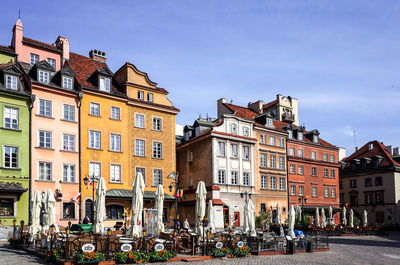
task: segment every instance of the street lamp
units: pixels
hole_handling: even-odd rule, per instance
[[[100,176],[96,176],[94,175],[90,176],[89,174],[89,178],[87,175],[83,180],[85,185],[87,186],[90,180],[91,181],[93,182],[92,187],[92,196],[91,213],[91,220],[93,225],[94,223],[94,193],[95,187],[94,182],[99,180]]]
[[[308,203],[307,202],[307,198],[303,195],[301,197],[300,196],[298,200],[300,204],[301,203],[302,210],[301,214],[303,215],[299,217],[301,218],[299,219],[303,220],[302,216],[304,216],[304,211],[303,207],[304,209],[304,204]]]
[[[168,187],[170,192],[172,192],[174,185],[175,187],[175,193],[176,191],[175,198],[175,213],[174,228],[174,232],[178,230],[176,229],[179,229],[177,223],[179,218],[178,211],[178,193],[180,197],[180,193],[181,187],[179,184],[179,172],[171,172],[167,177],[167,178],[171,178],[173,180],[169,187]]]

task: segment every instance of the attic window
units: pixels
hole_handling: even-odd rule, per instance
[[[243,136],[248,137],[250,136],[249,129],[248,127],[243,127]]]
[[[144,100],[144,92],[142,91],[138,91],[138,99],[140,100]]]
[[[13,90],[17,90],[17,77],[15,76],[10,75],[6,75],[6,88],[13,89]]]
[[[318,143],[319,142],[318,139],[318,135],[314,134],[313,137],[313,143]]]
[[[231,123],[230,126],[230,133],[233,134],[237,134],[237,125],[235,123]]]
[[[288,132],[288,138],[291,139],[293,138],[293,131],[291,130],[286,131]]]
[[[152,93],[148,93],[147,95],[147,99],[149,102],[153,102],[153,94]]]
[[[66,89],[72,89],[73,86],[72,79],[71,77],[63,76],[63,78],[62,87]]]
[[[190,137],[190,133],[189,132],[185,132],[185,141],[189,141]]]
[[[102,77],[100,77],[99,80],[99,89],[102,91],[110,92],[111,82],[110,78]]]
[[[45,71],[39,70],[39,75],[38,73],[39,77],[39,82],[47,84],[49,83],[49,76],[50,76],[49,72]]]
[[[372,143],[368,145],[368,150],[372,150],[373,148],[373,144]]]
[[[303,139],[303,133],[299,131],[298,130],[298,135],[297,140],[302,141]]]
[[[266,121],[266,127],[272,128],[273,126],[273,122],[272,118],[267,118]]]

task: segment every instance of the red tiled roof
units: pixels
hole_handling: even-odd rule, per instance
[[[215,205],[224,205],[223,201],[220,199],[212,199],[212,204]]]
[[[15,54],[14,49],[12,47],[3,45],[0,45],[0,51],[6,52],[11,54]]]
[[[50,49],[57,52],[62,52],[62,50],[58,48],[54,45],[53,45],[36,40],[27,37],[23,37],[23,42],[36,46],[42,47],[43,48]]]
[[[273,101],[263,105],[263,109],[270,107],[276,104],[277,103],[279,102],[276,100]]]

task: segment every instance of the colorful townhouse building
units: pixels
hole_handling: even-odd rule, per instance
[[[0,64],[5,64],[11,62],[15,62],[15,60],[16,54],[15,54],[13,49],[11,46],[1,45],[0,46]]]
[[[27,224],[29,220],[29,201],[30,197],[29,193],[30,187],[30,153],[29,149],[30,133],[29,127],[30,119],[30,110],[32,106],[34,98],[30,98],[29,87],[29,83],[20,67],[17,63],[12,62],[0,65],[0,162],[0,218],[3,225],[12,226],[14,218],[18,223],[23,220]]]

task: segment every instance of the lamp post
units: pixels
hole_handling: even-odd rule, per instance
[[[70,225],[68,225],[68,227],[66,229],[66,243],[65,258],[68,259],[69,257],[69,239],[70,229]]]
[[[107,230],[107,242],[106,255],[107,261],[109,258],[109,248],[110,242],[111,230],[109,227]]]
[[[91,177],[89,174],[89,178],[87,175],[83,180],[85,185],[88,186],[86,185],[90,182],[89,181],[93,182],[92,187],[92,196],[91,213],[91,221],[93,225],[94,223],[94,210],[95,212],[94,205],[94,194],[95,186],[94,188],[95,181],[98,181],[100,177],[100,176],[91,175]]]
[[[50,227],[51,235],[51,240],[50,249],[53,249],[54,243],[54,235],[55,227],[53,223]]]
[[[208,221],[208,217],[204,217],[202,221],[202,232],[203,242],[202,255],[205,256],[205,223],[209,222]]]
[[[13,238],[17,237],[16,236],[16,224],[17,222],[14,218],[13,223]]]
[[[168,186],[170,192],[172,192],[173,188],[175,187],[175,213],[174,228],[174,232],[178,230],[179,229],[177,223],[179,219],[178,210],[178,196],[176,195],[180,194],[181,187],[179,184],[179,173],[177,172],[173,172],[166,177],[169,178],[173,179],[172,183]]]
[[[299,204],[300,202],[301,204],[302,209],[300,219],[303,220],[302,216],[303,217],[304,217],[304,203],[307,203],[307,199],[303,194],[300,198],[299,196],[298,202],[299,200]]]

